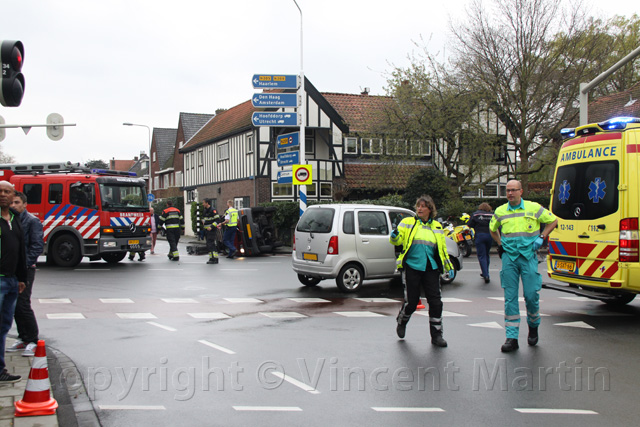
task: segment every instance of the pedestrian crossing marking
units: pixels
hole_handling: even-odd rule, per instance
[[[192,298],[163,298],[161,299],[163,302],[170,303],[199,303],[198,301]]]
[[[129,303],[133,303],[133,300],[132,300],[128,298],[102,298],[98,299],[103,303],[108,304]]]
[[[573,296],[569,297],[563,296],[565,297],[559,297],[557,298],[563,299],[581,302],[591,301],[595,301],[594,300],[586,297],[578,296]]]
[[[580,321],[575,322],[557,323],[554,325],[559,326],[563,326],[580,328],[589,329],[595,329],[594,327],[584,322]]]
[[[467,315],[459,313],[448,311],[444,311],[443,309],[442,316],[445,317],[468,317]],[[428,312],[424,311],[417,311],[413,314],[427,317],[429,316]]]
[[[43,304],[67,304],[71,303],[71,300],[67,298],[56,298],[52,299],[38,299],[39,302]]]
[[[300,303],[328,303],[332,301],[326,299],[320,298],[286,298],[289,300]]]
[[[232,303],[261,303],[265,301],[259,299],[253,298],[222,298],[226,301]]]
[[[155,326],[162,329],[173,332],[177,331],[177,329],[154,322],[146,322],[150,325]]]
[[[445,412],[445,410],[441,408],[433,407],[372,407],[372,409],[377,412]]]
[[[521,413],[534,414],[559,414],[582,415],[596,415],[599,413],[591,410],[571,409],[562,409],[540,408],[514,408],[514,410]]]
[[[206,340],[198,340],[198,342],[205,345],[223,352],[229,354],[235,354],[235,352],[222,346],[210,342]]]
[[[504,297],[486,297],[489,299],[500,301],[504,302]],[[519,297],[518,300],[520,302],[524,302],[524,297]],[[540,301],[542,301],[541,299]]]
[[[261,312],[258,314],[271,318],[303,318],[308,317],[308,316],[295,312]]]
[[[375,303],[399,303],[400,301],[394,299],[384,298],[353,298],[356,300],[364,302]]]
[[[468,324],[468,326],[477,327],[487,328],[496,329],[503,329],[503,327],[499,324],[496,322],[486,322],[484,323]]]
[[[157,317],[151,313],[116,313],[117,316],[122,319],[156,319]]]
[[[447,297],[448,298],[443,298],[441,299],[443,303],[449,303],[466,302],[471,302],[471,300],[461,299],[457,298]]]
[[[84,315],[81,313],[51,313],[46,315],[48,319],[86,319]]]
[[[346,317],[387,317],[384,315],[368,311],[345,311],[343,312],[333,312],[336,314]]]
[[[227,319],[232,317],[222,312],[214,312],[206,313],[202,312],[204,313],[186,313],[190,316],[197,319]]]

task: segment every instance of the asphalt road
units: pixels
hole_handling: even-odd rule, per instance
[[[102,426],[139,425],[275,426],[380,425],[499,425],[628,426],[637,423],[635,397],[640,376],[637,363],[640,352],[640,300],[615,310],[599,302],[547,290],[542,290],[540,342],[535,348],[526,346],[526,325],[521,330],[520,351],[506,355],[499,351],[504,339],[502,290],[499,284],[499,259],[493,254],[490,284],[484,284],[474,255],[467,259],[454,284],[443,287],[445,336],[450,346],[441,350],[430,345],[427,311],[416,312],[408,326],[406,339],[400,341],[395,334],[395,319],[402,296],[402,288],[388,280],[366,282],[360,293],[341,294],[333,281],[325,281],[316,287],[302,287],[291,269],[289,255],[228,260],[222,257],[219,265],[205,265],[206,256],[188,256],[181,246],[181,262],[169,262],[165,255],[148,256],[144,262],[126,260],[116,265],[86,261],[72,270],[40,266],[32,298],[43,340],[75,361]],[[167,253],[166,242],[159,242],[159,253]]]

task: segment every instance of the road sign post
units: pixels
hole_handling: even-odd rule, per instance
[[[252,122],[254,126],[290,127],[298,127],[298,113],[282,112],[254,112],[252,115]]]
[[[260,108],[273,108],[298,107],[298,94],[294,93],[256,93],[252,98],[252,106]]]
[[[298,76],[296,75],[270,74],[254,74],[252,78],[252,84],[255,89],[297,89],[299,85]]]

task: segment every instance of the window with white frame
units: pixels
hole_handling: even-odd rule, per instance
[[[198,166],[201,167],[205,164],[204,163],[203,150],[202,149],[198,151]]]
[[[177,173],[176,171],[175,182],[176,186],[182,186],[182,173],[183,172],[179,171]]]
[[[482,195],[484,197],[497,197],[498,195],[498,186],[494,184],[489,184],[484,187]]]
[[[186,170],[190,169],[190,158],[189,154],[187,154],[184,156],[185,162],[185,170]]]
[[[227,142],[228,143],[219,144],[218,147],[218,161],[230,159],[229,158],[229,143]]]
[[[371,138],[369,139],[363,138],[361,142],[361,150],[362,154],[382,154],[382,140],[377,138]]]
[[[325,183],[320,183],[320,196],[323,197],[331,197],[332,195],[332,183],[327,182]]]
[[[350,154],[357,154],[357,138],[352,137],[348,137],[346,138],[345,139],[345,153]]]
[[[291,197],[293,194],[293,185],[291,184],[281,184],[273,181],[272,186],[272,193],[273,197]]]
[[[192,152],[190,155],[191,170],[195,168],[195,153]]]
[[[154,188],[160,188],[159,185],[159,177],[157,176],[155,176],[153,181],[154,183]]]
[[[311,197],[315,197],[317,195],[316,190],[316,183],[312,183],[312,184],[306,186],[307,192],[307,196]]]
[[[422,154],[422,148],[423,144],[422,141],[419,141],[413,140],[411,141],[410,142],[410,151],[411,155],[416,156],[421,156]]]
[[[152,154],[152,161],[154,161],[155,163],[156,159],[156,153],[155,150]]]
[[[246,137],[246,154],[248,154],[253,153],[254,149],[254,139],[253,134],[248,134]]]
[[[308,154],[313,155],[315,152],[315,140],[313,137],[309,138],[305,138],[305,154]]]
[[[389,155],[407,155],[407,140],[399,140],[393,139],[387,141],[386,146],[386,153]]]

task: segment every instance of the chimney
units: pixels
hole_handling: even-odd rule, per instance
[[[361,95],[363,95],[367,96],[369,94],[370,90],[370,88],[369,87],[365,87],[361,93]]]

